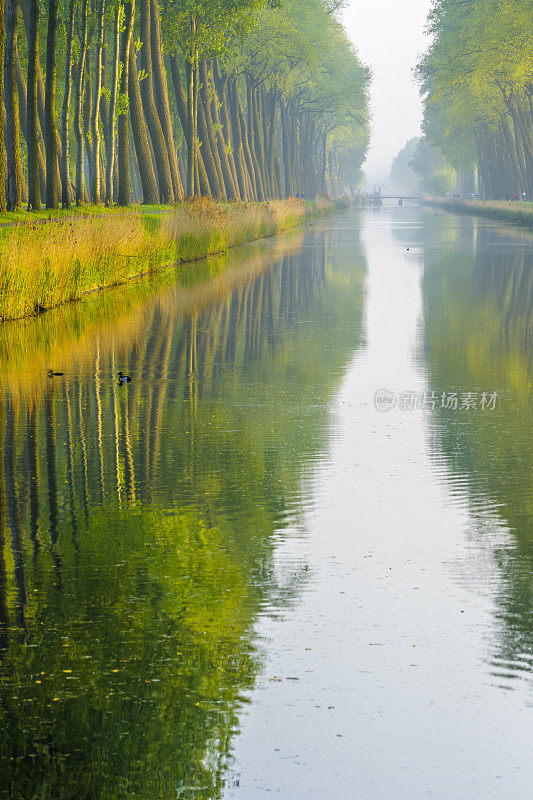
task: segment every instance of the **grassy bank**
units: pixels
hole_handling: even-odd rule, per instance
[[[81,298],[87,292],[122,283],[135,276],[156,271],[176,262],[188,262],[226,251],[239,244],[272,235],[300,224],[304,219],[332,212],[339,205],[327,199],[318,199],[312,202],[291,199],[254,204],[220,204],[204,200],[166,209],[154,209],[152,213],[143,213],[138,209],[100,214],[97,208],[92,217],[64,214],[48,224],[33,224],[4,228],[0,234],[0,319],[7,320],[34,315],[52,307]]]
[[[419,201],[425,205],[431,205],[451,211],[464,212],[471,214],[502,220],[506,220],[522,224],[533,225],[533,202],[484,201],[483,200],[426,198]]]
[[[127,351],[146,328],[154,314],[166,318],[178,312],[185,316],[197,313],[227,297],[235,290],[246,285],[259,273],[278,264],[283,257],[301,252],[305,228],[301,226],[287,236],[275,237],[237,248],[231,255],[220,254],[195,262],[178,265],[177,269],[160,270],[139,281],[129,281],[113,289],[86,295],[81,302],[65,304],[52,312],[3,325],[0,340],[0,371],[3,388],[9,390],[12,396],[38,396],[51,387],[47,369],[53,367],[74,376],[86,370],[97,348],[103,360],[116,357],[118,363],[125,363]]]

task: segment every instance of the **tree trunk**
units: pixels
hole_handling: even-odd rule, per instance
[[[179,117],[183,132],[183,139],[181,151],[181,160],[187,167],[182,169],[184,173],[182,181],[187,185],[189,174],[189,156],[185,157],[189,152],[189,112],[188,108],[190,92],[188,87],[187,98],[183,88],[178,56],[176,50],[171,57],[171,70]],[[192,159],[196,188],[200,187],[201,192],[206,196],[212,197],[202,152],[196,149],[196,167]],[[187,84],[189,88],[190,69],[187,63]]]
[[[37,81],[37,108],[40,127],[44,139],[44,134],[46,129],[45,116],[45,86],[39,56],[37,53],[36,63]],[[20,0],[20,5],[22,12],[28,43],[30,40],[30,15],[31,13],[30,4],[33,0]],[[57,173],[58,187],[61,187],[60,168],[60,163],[62,151],[61,140],[59,132],[56,124],[56,136],[58,157],[57,168]]]
[[[220,182],[220,176],[219,176],[208,131],[204,105],[203,100],[199,103],[198,122],[199,137],[202,143],[200,150],[205,166],[209,184],[212,195],[218,198],[227,199],[223,187]]]
[[[102,83],[102,55],[104,36],[104,26],[105,0],[100,0],[98,11],[98,35],[95,59],[95,70],[94,91],[91,116],[91,129],[92,149],[90,161],[90,197],[92,202],[96,204],[100,199],[100,144],[99,113],[100,98]]]
[[[129,109],[128,112],[120,114],[118,121],[118,175],[119,179],[118,196],[118,204],[123,207],[130,204],[131,198],[129,144]],[[124,28],[121,38],[121,47],[120,60],[122,67],[120,82],[120,92],[122,96],[129,97],[130,52],[131,48],[135,7],[133,1],[124,5]]]
[[[252,83],[251,90],[252,118],[252,122],[254,146],[264,187],[265,195],[265,199],[271,195],[271,191],[269,183],[269,179],[266,168],[266,164],[264,148],[262,125],[258,100],[259,92],[257,85]]]
[[[39,157],[40,153],[38,129],[37,76],[37,65],[39,58],[39,36],[40,0],[30,0],[28,39],[28,74],[27,97],[27,132],[26,137],[28,149],[28,207],[34,210],[41,210],[41,191],[39,171],[40,161]]]
[[[131,166],[131,196],[134,203],[141,203],[142,199],[141,183],[132,137],[129,132],[128,138],[129,140],[129,163]]]
[[[6,152],[4,136],[5,118],[5,112],[4,103],[0,103],[0,213],[4,213],[7,209],[6,196]],[[5,51],[5,0],[0,0],[0,53],[1,63],[3,66]],[[4,96],[4,71],[0,68],[0,97]],[[3,551],[0,556],[3,556]]]
[[[234,80],[234,101],[236,105],[236,112],[238,116],[239,126],[245,161],[254,193],[254,200],[263,200],[262,187],[261,188],[260,177],[256,173],[255,166],[250,149],[245,117],[241,102],[237,80]]]
[[[299,193],[299,189],[297,181],[298,176],[297,171],[297,150],[296,146],[297,132],[297,116],[293,101],[289,101],[288,106],[289,137],[289,144],[290,154],[289,165],[291,172],[291,177],[293,192]]]
[[[293,194],[293,190],[291,178],[290,151],[290,142],[288,117],[287,108],[287,104],[282,98],[280,106],[281,108],[282,134],[283,166],[284,170],[285,197],[289,197]],[[325,151],[324,151],[323,174],[323,183],[325,188],[326,172]]]
[[[23,70],[17,49],[15,56],[15,66],[19,105],[19,116],[20,126],[28,147],[28,163],[30,160],[28,137],[29,133],[28,125],[27,102],[28,96],[26,82]],[[46,186],[46,181],[45,162],[41,147],[40,139],[38,137],[37,144],[38,176],[40,193],[38,194],[38,198],[45,196]]]
[[[187,100],[183,87],[178,55],[177,48],[170,57],[171,71],[177,107],[184,138],[187,143],[188,140],[188,128],[187,105]]]
[[[178,161],[178,165],[180,170],[180,174],[182,182],[182,185],[186,185],[187,176],[186,173],[186,151],[187,145],[185,136],[182,136],[182,139],[179,151]]]
[[[229,117],[227,98],[227,92],[228,76],[219,76],[217,59],[212,59],[210,75],[213,87],[213,97],[214,115],[221,123],[221,128],[224,142],[227,146],[228,157],[233,177],[235,188],[238,189],[242,199],[244,199],[241,190],[241,180],[237,171],[235,142],[232,142],[232,130]],[[220,105],[220,116],[218,113],[218,105]]]
[[[141,89],[142,105],[153,147],[158,180],[159,196],[162,203],[170,203],[174,201],[174,195],[168,151],[155,103],[153,89],[153,74],[152,69],[150,25],[150,0],[140,0],[140,36],[142,44],[141,51],[141,66],[147,76],[141,83]]]
[[[192,198],[195,194],[195,137],[196,133],[193,123],[194,99],[194,68],[192,62],[187,62],[187,85],[188,89],[187,94],[187,142],[188,146],[187,157],[187,197]]]
[[[227,87],[229,117],[231,126],[232,134],[233,146],[235,153],[235,161],[240,193],[243,200],[254,200],[254,193],[246,166],[240,127],[240,123],[234,96],[235,87],[232,80],[228,80]]]
[[[112,82],[110,94],[110,100],[107,125],[107,152],[106,175],[106,191],[105,198],[107,204],[113,204],[113,180],[115,165],[115,118],[117,103],[118,77],[119,67],[119,50],[120,30],[123,14],[123,6],[117,6],[115,11],[113,37],[114,43]]]
[[[45,93],[45,138],[46,160],[46,207],[50,209],[58,209],[58,184],[57,163],[58,159],[57,132],[55,110],[56,88],[56,71],[57,37],[59,0],[49,0],[49,10],[47,40],[46,74]]]
[[[167,80],[161,48],[161,40],[159,6],[157,0],[150,0],[150,17],[151,59],[153,74],[153,85],[155,92],[155,101],[168,152],[174,196],[175,200],[182,200],[184,196],[183,188],[179,171],[170,113]]]
[[[521,168],[529,192],[531,195],[531,187],[529,187],[529,176],[530,172],[528,168],[528,157],[521,126],[518,120],[513,120],[514,126],[514,135],[518,157]]]
[[[266,199],[266,194],[260,166],[254,144],[254,128],[253,109],[252,86],[250,78],[246,76],[247,88],[247,111],[246,130],[248,145],[251,156],[256,179],[256,183],[258,190],[258,198],[261,202]]]
[[[510,129],[506,117],[502,117],[501,130],[509,156],[512,174],[516,182],[521,186],[525,186],[525,177],[522,172],[521,166],[518,158],[515,139],[512,131]]]
[[[275,89],[270,92],[268,101],[261,86],[261,101],[263,109],[263,116],[266,165],[273,195],[277,194],[275,171],[274,167],[275,149],[275,139],[276,121],[278,92]]]
[[[74,24],[74,15],[76,0],[69,0],[69,12],[67,34],[67,42],[64,93],[62,112],[62,134],[61,174],[62,194],[62,204],[64,208],[70,208],[72,199],[71,194],[70,166],[69,161],[69,117],[72,83],[73,30]],[[35,101],[37,97],[37,85],[35,81]],[[40,0],[32,0],[34,3]]]
[[[220,197],[224,200],[228,198],[222,168],[213,126],[213,122],[210,111],[210,102],[207,87],[207,77],[205,69],[205,62],[202,58],[200,65],[200,78],[202,85],[200,90],[198,120],[198,130],[199,138],[202,142],[202,146],[201,151],[203,155],[210,154],[212,162],[216,175],[216,189],[213,187],[213,194]],[[207,167],[207,161],[204,157],[204,161]]]
[[[218,112],[218,104],[215,97],[215,101],[212,105],[214,114],[214,126],[211,111],[211,105],[209,95],[215,92],[215,87],[211,76],[206,67],[205,61],[202,61],[203,69],[201,73],[201,79],[204,84],[204,94],[208,108],[206,115],[208,123],[212,128],[215,146],[218,150],[218,154],[221,166],[226,196],[230,200],[238,199],[238,189],[235,184],[223,135],[222,127]]]
[[[16,80],[15,62],[16,58],[19,6],[18,0],[8,0],[6,19],[6,41],[4,62],[5,99],[6,121],[7,187],[7,210],[19,209],[21,205],[22,181],[22,170],[20,154],[19,116],[18,95]]]
[[[192,140],[194,148],[195,185],[195,196],[200,196],[209,191],[207,183],[201,187],[200,180],[199,153],[198,126],[198,110],[199,88],[199,75],[198,54],[196,54],[194,62],[193,79],[193,133]]]
[[[135,51],[131,41],[129,60],[129,79],[128,94],[130,115],[136,155],[139,168],[144,204],[158,203],[159,199],[156,177],[148,139],[148,133],[145,123],[139,84]]]
[[[93,153],[93,143],[91,135],[92,93],[92,70],[90,52],[89,46],[86,53],[83,101],[83,133],[86,155],[87,167],[85,179],[89,189],[88,197],[86,193],[85,201],[90,200],[91,178],[91,168]]]
[[[77,147],[76,156],[76,203],[78,206],[83,204],[86,195],[84,172],[84,152],[83,129],[84,84],[85,76],[85,66],[87,47],[87,22],[88,0],[83,0],[81,16],[81,26],[80,53],[76,78],[75,97],[75,134]]]
[[[36,54],[37,91],[37,105],[39,121],[41,131],[45,131],[45,114],[44,110],[45,102],[45,92],[41,66],[40,64],[39,53]],[[31,26],[31,9],[30,4],[33,0],[21,0],[20,4],[22,11],[28,42],[32,41],[30,32]]]

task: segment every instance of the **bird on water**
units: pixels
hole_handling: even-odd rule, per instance
[[[122,384],[131,382],[131,377],[122,373],[122,371],[119,371],[118,376],[119,385],[123,385]]]
[[[62,372],[56,372],[49,368],[48,375],[50,378],[58,376],[62,376],[65,374]]]

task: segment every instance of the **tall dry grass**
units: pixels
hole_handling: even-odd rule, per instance
[[[238,244],[268,236],[296,225],[306,217],[324,213],[324,202],[314,204],[291,198],[256,204],[235,203],[224,204],[203,200],[185,204],[166,213],[144,214],[135,210],[93,218],[65,217],[56,222],[20,226],[4,229],[0,236],[0,319],[5,320],[34,315],[45,309],[80,298],[86,292],[122,282],[135,275],[156,270],[175,261],[189,261],[225,251]]]
[[[5,229],[0,239],[0,318],[5,319],[22,317],[81,297],[84,292],[124,280],[142,265],[146,269],[156,265],[164,253],[165,243],[157,231],[152,231],[150,236],[145,222],[137,211],[90,219],[67,218],[43,225],[20,226]]]
[[[303,202],[294,198],[281,201],[276,200],[265,203],[244,203],[222,204],[205,199],[186,204],[184,208],[162,219],[161,230],[164,236],[176,243],[176,260],[187,261],[226,251],[230,248],[245,242],[265,237],[303,222],[306,212]]]
[[[71,376],[84,373],[95,359],[96,345],[103,361],[114,353],[118,363],[127,365],[127,356],[136,342],[140,345],[149,320],[155,312],[167,318],[199,312],[244,285],[262,271],[274,266],[282,257],[300,252],[303,240],[303,230],[293,236],[252,247],[241,247],[229,260],[223,255],[192,264],[183,264],[178,273],[168,270],[152,274],[150,281],[136,281],[118,287],[114,290],[90,295],[81,303],[63,305],[54,312],[4,325],[0,337],[0,369],[2,388],[9,393],[14,402],[21,397],[40,397],[51,385],[47,373],[50,368],[58,369]],[[187,285],[182,284],[181,277],[187,279]]]

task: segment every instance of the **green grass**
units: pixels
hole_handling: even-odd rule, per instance
[[[45,221],[76,217],[86,218],[114,214],[122,214],[137,210],[143,213],[166,213],[183,206],[183,204],[165,205],[151,204],[143,206],[136,204],[126,207],[87,204],[79,207],[74,206],[69,209],[42,209],[38,211],[30,211],[23,209],[11,212],[0,213],[0,225],[26,224],[38,221]]]

